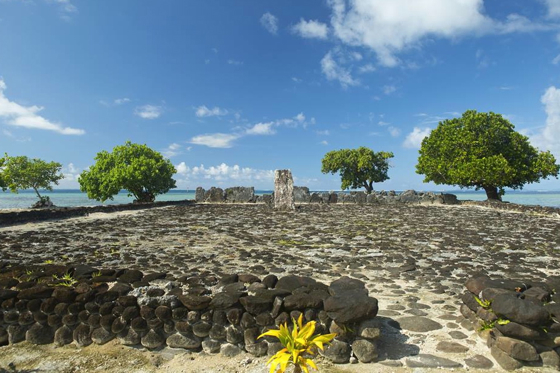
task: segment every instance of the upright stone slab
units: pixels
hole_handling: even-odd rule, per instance
[[[195,201],[201,203],[199,202],[204,202],[205,190],[205,189],[201,187],[197,187],[195,193]]]
[[[282,210],[295,210],[294,195],[293,178],[290,170],[275,170],[275,184],[274,201],[274,205],[275,209]]]

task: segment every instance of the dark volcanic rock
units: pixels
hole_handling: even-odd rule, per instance
[[[211,302],[212,298],[204,296],[188,295],[182,295],[178,297],[178,298],[182,304],[190,310],[202,310],[207,308]]]
[[[406,360],[406,365],[411,368],[457,368],[462,367],[462,364],[445,358],[443,358],[428,354],[420,354],[415,356],[409,357]]]
[[[166,340],[160,333],[153,330],[150,330],[146,335],[141,338],[141,345],[149,349],[155,349],[163,345],[166,341]]]
[[[329,346],[325,348],[325,350],[322,354],[327,358],[334,363],[339,364],[344,364],[349,362],[351,353],[351,349],[349,344],[345,342],[335,339]]]
[[[357,289],[327,298],[324,302],[324,309],[327,313],[329,317],[339,323],[346,324],[362,320],[368,318],[372,318],[376,316],[378,311],[378,303],[376,299],[368,296],[363,290]]]
[[[344,276],[339,279],[334,281],[330,284],[328,289],[329,293],[333,296],[339,295],[344,293],[352,291],[356,291],[356,290],[365,292],[367,296],[367,291],[365,287],[365,283],[359,280],[351,278],[347,276]]]
[[[43,325],[36,323],[27,330],[26,335],[26,341],[31,343],[37,345],[49,344],[53,342],[54,338],[54,331],[51,327]]]
[[[34,287],[26,289],[20,291],[18,295],[17,294],[18,299],[40,299],[47,298],[51,297],[52,293],[53,293],[54,289],[49,287],[43,286],[34,286]]]
[[[533,326],[538,326],[547,325],[550,321],[550,314],[543,306],[530,302],[530,301],[506,294],[497,295],[492,304],[492,308],[495,314],[499,316],[518,323]]]
[[[248,297],[243,297],[239,299],[240,302],[247,311],[248,312],[255,316],[262,312],[269,310],[272,306],[273,300],[267,297],[259,296],[246,296]]]

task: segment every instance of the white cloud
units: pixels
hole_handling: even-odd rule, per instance
[[[327,39],[328,34],[328,30],[327,25],[316,20],[305,21],[302,17],[298,23],[292,27],[292,32],[297,34],[304,38]]]
[[[269,122],[265,123],[259,123],[255,124],[252,128],[247,129],[245,133],[248,135],[271,135],[276,133],[276,132],[272,127],[274,123],[272,122]]]
[[[395,92],[398,89],[393,85],[386,85],[383,87],[383,91],[385,95],[389,95]]]
[[[167,158],[171,158],[178,155],[182,153],[180,150],[181,149],[181,145],[176,143],[171,143],[167,148],[162,151],[161,152],[162,155]]]
[[[540,132],[531,137],[531,141],[542,150],[550,150],[558,160],[560,156],[560,89],[559,89],[551,85],[546,91],[541,98],[541,102],[544,106],[547,117],[545,126],[540,131]]]
[[[317,135],[326,136],[330,135],[330,131],[328,130],[317,130],[316,133]]]
[[[413,131],[407,135],[402,145],[406,148],[416,149],[420,149],[421,143],[424,138],[430,135],[431,129],[427,127],[424,128],[414,127]]]
[[[534,22],[523,16],[516,14],[509,14],[504,22],[493,19],[484,14],[484,0],[478,0],[370,0],[327,0],[332,10],[331,24],[334,36],[347,45],[357,47],[365,47],[374,51],[381,65],[391,67],[400,64],[398,54],[409,49],[419,47],[427,38],[440,38],[453,40],[467,36],[480,36],[488,34],[504,34],[516,32],[530,32],[557,29],[556,25]],[[550,15],[560,15],[558,0],[548,0]]]
[[[125,97],[126,98],[123,98],[115,99],[114,102],[115,105],[122,105],[131,101],[130,99]]]
[[[272,34],[276,35],[278,31],[278,18],[270,13],[268,12],[267,12],[260,18],[260,22],[263,27],[269,32]]]
[[[45,0],[49,3],[53,3],[58,5],[61,18],[67,21],[71,21],[71,15],[77,13],[78,11],[77,6],[73,5],[71,0]]]
[[[322,145],[323,145],[327,146],[328,144],[329,143],[325,140],[324,140],[319,143]]]
[[[230,148],[233,146],[233,142],[240,137],[240,135],[234,134],[215,133],[213,134],[208,134],[196,136],[192,138],[190,142],[193,144],[207,146],[213,148]]]
[[[228,64],[236,66],[240,66],[244,64],[244,63],[245,62],[236,60],[230,59],[227,62]]]
[[[552,61],[553,64],[556,65],[560,62],[560,54],[556,56]]]
[[[197,106],[195,114],[198,117],[200,117],[223,116],[228,114],[228,110],[219,108],[220,107],[215,107],[211,109],[203,105],[198,107]]]
[[[160,106],[148,105],[143,105],[145,106],[140,106],[135,108],[134,114],[144,119],[155,119],[161,116],[162,112],[162,107]]]
[[[206,167],[202,164],[200,166],[188,167],[184,161],[175,166],[179,174],[184,178],[183,182],[195,182],[195,181],[212,183],[213,182],[219,182],[220,184],[224,182],[249,183],[254,182],[265,182],[272,183],[274,180],[274,170],[268,170],[256,169],[248,167],[241,167],[237,165],[230,166],[225,163],[216,166]]]
[[[298,84],[302,82],[302,79],[295,77],[290,78],[296,83],[298,83]]]
[[[544,0],[545,3],[548,9],[548,16],[551,18],[556,18],[560,17],[560,1],[556,0]]]
[[[372,64],[367,64],[365,65],[360,67],[358,70],[360,73],[367,73],[372,72],[376,70],[375,66]]]
[[[63,127],[61,124],[52,122],[37,114],[44,109],[43,107],[33,106],[25,107],[7,99],[4,94],[4,91],[7,90],[7,86],[2,78],[0,78],[0,118],[3,118],[5,123],[12,126],[53,131],[65,135],[81,135],[85,134],[85,130],[68,127]]]
[[[396,137],[400,136],[401,132],[402,131],[398,128],[393,126],[390,126],[387,128],[389,132],[392,137]]]
[[[322,71],[325,75],[328,80],[336,80],[340,83],[343,88],[347,88],[349,86],[356,86],[360,84],[359,80],[353,78],[348,70],[341,66],[334,60],[333,56],[332,51],[326,54],[321,61],[321,67]]]

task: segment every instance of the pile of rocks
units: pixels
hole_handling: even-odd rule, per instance
[[[254,187],[237,187],[227,188],[224,190],[221,188],[211,187],[208,191],[201,187],[197,187],[195,193],[195,202],[206,202],[221,203],[225,202],[236,203],[249,203],[256,202],[256,199],[254,191]]]
[[[362,191],[354,191],[349,193],[339,192],[310,192],[308,187],[303,187],[293,186],[294,203],[316,203],[331,204],[335,203],[350,204],[395,204],[399,203],[408,204],[460,204],[455,195],[442,193],[438,194],[431,192],[417,192],[413,190],[408,190],[399,194],[394,191],[375,191],[369,194]],[[254,188],[238,187],[224,189],[212,187],[208,190],[198,187],[195,194],[195,202],[212,202],[216,203],[231,202],[244,202],[271,203],[273,196],[269,194],[254,196]]]
[[[25,341],[35,344],[54,343],[59,346],[74,343],[81,347],[93,344],[104,344],[116,338],[124,345],[140,345],[150,349],[157,349],[164,346],[234,356],[244,350],[256,356],[277,353],[282,347],[277,339],[269,337],[257,339],[260,334],[303,315],[305,321],[317,321],[316,333],[338,333],[337,337],[323,355],[337,363],[347,363],[353,356],[363,362],[371,362],[377,358],[376,340],[380,337],[380,330],[372,325],[372,320],[378,312],[377,300],[369,296],[363,282],[345,276],[327,285],[309,278],[290,275],[279,279],[274,274],[261,278],[251,274],[224,275],[220,279],[209,274],[176,278],[166,273],[143,274],[140,270],[101,270],[85,265],[69,268],[53,265],[46,265],[19,274],[18,279],[4,273],[0,279],[0,346]]]
[[[482,276],[469,279],[466,284],[467,291],[463,294],[461,310],[462,315],[472,322],[473,326],[483,338],[487,338],[487,344],[491,349],[491,353],[498,363],[506,370],[512,370],[527,366],[545,366],[560,369],[560,297],[553,289],[560,289],[560,277],[550,277],[544,282],[534,282],[503,279],[491,279],[486,276]]]

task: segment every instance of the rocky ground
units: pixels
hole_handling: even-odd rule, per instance
[[[88,264],[101,268],[135,268],[147,272],[167,272],[176,277],[250,273],[261,276],[270,273],[281,277],[288,274],[309,276],[327,283],[346,275],[365,281],[371,295],[379,300],[379,321],[382,331],[379,363],[333,366],[322,361],[321,367],[330,372],[410,371],[419,367],[445,366],[449,369],[489,369],[500,370],[482,339],[472,330],[459,313],[460,297],[466,279],[481,272],[494,277],[541,280],[549,275],[560,275],[560,219],[556,216],[504,211],[473,206],[369,205],[301,205],[296,212],[275,212],[262,205],[215,205],[173,206],[140,211],[90,215],[86,217],[0,228],[0,261],[5,265],[31,267],[51,261],[55,264]],[[75,347],[33,347],[24,343],[0,348],[0,372],[94,371],[123,372],[187,372],[204,371],[227,372],[265,372],[264,358],[255,359],[247,355],[230,360],[221,357],[180,354],[167,349],[156,354],[111,344],[84,348],[80,351]],[[123,368],[112,360],[126,364]]]

